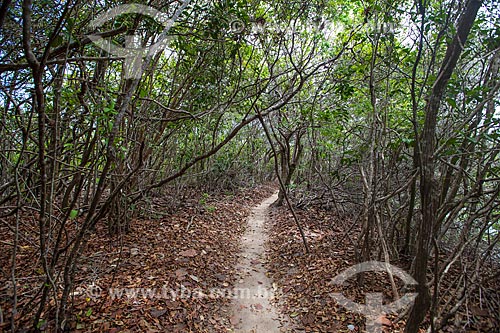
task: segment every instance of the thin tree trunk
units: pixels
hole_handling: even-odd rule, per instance
[[[432,92],[426,106],[426,114],[422,137],[420,174],[421,178],[420,191],[422,210],[422,221],[419,226],[416,255],[414,269],[414,277],[419,284],[417,288],[418,295],[413,306],[406,326],[405,333],[417,333],[420,325],[429,310],[430,304],[430,294],[426,278],[430,243],[434,236],[433,232],[437,229],[435,224],[438,200],[434,196],[434,162],[435,158],[434,154],[436,144],[435,139],[437,123],[437,117],[441,101],[447,85],[462,52],[463,48],[482,2],[481,0],[470,0],[464,10],[457,26],[457,32],[447,50],[440,69],[438,77],[432,88]]]

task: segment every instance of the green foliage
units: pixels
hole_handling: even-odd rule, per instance
[[[209,200],[210,194],[205,192],[201,194],[203,195],[202,196],[200,200],[199,199],[199,204],[205,206],[207,202],[208,198]]]
[[[74,209],[70,211],[69,218],[71,219],[75,219],[78,215],[79,211],[75,209]]]
[[[43,0],[33,2],[31,48],[37,59],[48,57],[41,70],[42,107],[36,104],[34,72],[27,65],[21,39],[21,8],[17,3],[10,7],[0,34],[2,45],[0,66],[14,68],[0,72],[1,125],[0,130],[0,198],[7,213],[18,204],[37,210],[46,202],[45,218],[64,227],[40,231],[41,237],[47,237],[47,253],[58,253],[64,259],[77,243],[72,237],[91,234],[95,226],[62,222],[59,212],[66,212],[70,221],[79,218],[79,207],[89,210],[89,222],[104,218],[129,221],[145,202],[153,202],[152,190],[160,197],[168,184],[200,187],[199,205],[212,214],[217,208],[209,203],[211,190],[228,191],[274,178],[274,151],[278,161],[278,170],[286,176],[287,168],[297,167],[287,183],[291,194],[322,198],[344,191],[353,202],[370,191],[363,191],[362,175],[371,180],[375,200],[384,197],[381,218],[394,218],[395,233],[400,233],[409,196],[407,183],[418,167],[417,155],[429,98],[461,9],[454,1],[426,1],[425,23],[413,3],[400,1],[352,1],[344,0],[284,1],[197,1],[190,3],[168,33],[171,38],[166,51],[145,62],[145,71],[138,82],[124,78],[124,57],[115,57],[87,42],[88,23],[99,14],[125,1],[77,2],[67,17],[61,17],[67,3]],[[478,195],[463,204],[465,210],[481,211],[483,203],[498,200],[493,194],[500,170],[497,152],[500,139],[498,111],[498,73],[492,73],[500,45],[498,5],[485,3],[441,102],[437,122],[435,165],[444,185],[448,178],[461,180],[454,189],[456,203],[477,191]],[[114,43],[123,46],[126,34],[138,33],[145,46],[156,42],[164,28],[153,19],[137,14],[125,14],[100,26],[100,32],[124,27],[124,32],[108,38]],[[159,10],[167,11],[174,2],[153,2]],[[265,134],[257,114],[270,129],[271,143]],[[62,238],[69,246],[54,243]],[[42,276],[45,270],[38,268],[35,273]],[[421,208],[417,197],[414,210]],[[32,325],[46,325],[41,319]],[[498,230],[498,223],[494,222],[491,229]],[[418,45],[420,32],[424,44]],[[386,239],[403,238],[396,234]],[[90,307],[84,316],[93,315]],[[43,180],[46,191],[39,190]],[[467,219],[456,219],[462,225]]]

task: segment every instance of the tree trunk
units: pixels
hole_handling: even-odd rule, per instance
[[[280,188],[277,201],[272,204],[277,207],[282,206],[285,198],[285,192],[283,191],[288,191],[294,173],[302,155],[303,147],[301,141],[302,137],[305,133],[301,127],[295,133],[295,143],[293,152],[291,151],[290,142],[292,138],[294,133],[287,134],[285,137],[285,142],[282,146],[281,161],[281,178],[284,184],[284,188]]]
[[[432,88],[432,91],[425,109],[426,114],[421,143],[420,188],[422,211],[422,221],[419,227],[416,255],[414,267],[414,277],[419,284],[417,288],[418,295],[412,309],[406,326],[405,333],[417,333],[420,325],[427,313],[430,305],[430,295],[426,276],[429,257],[429,249],[431,241],[434,237],[433,232],[437,229],[435,225],[438,201],[434,194],[434,165],[435,139],[437,123],[437,116],[442,98],[449,80],[455,68],[482,2],[481,0],[470,0],[464,10],[459,21],[456,34],[448,47],[440,69],[438,77]]]

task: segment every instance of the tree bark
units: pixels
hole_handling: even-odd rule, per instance
[[[13,0],[4,0],[1,5],[0,8],[0,29],[2,29],[5,19],[5,18],[7,15],[8,8],[10,5],[12,1]]]
[[[404,333],[417,333],[420,325],[427,313],[430,306],[430,295],[426,276],[429,257],[429,247],[434,236],[433,232],[437,229],[435,225],[438,201],[434,196],[435,171],[434,167],[436,139],[435,139],[439,107],[449,80],[456,66],[479,9],[482,4],[482,0],[469,0],[459,20],[456,34],[448,47],[440,69],[438,77],[433,86],[432,91],[425,109],[426,113],[421,143],[420,192],[422,211],[422,221],[419,227],[416,256],[414,267],[414,277],[419,284],[417,288],[418,295],[413,306]]]

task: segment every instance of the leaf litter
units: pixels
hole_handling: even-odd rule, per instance
[[[271,185],[264,185],[253,189],[239,190],[234,193],[205,195],[201,201],[201,193],[187,194],[183,201],[173,207],[159,201],[154,210],[162,213],[156,218],[140,218],[132,221],[130,233],[113,237],[108,236],[104,223],[100,225],[83,253],[75,277],[75,289],[71,296],[70,320],[69,324],[71,332],[229,332],[233,326],[227,306],[231,301],[229,296],[231,288],[236,282],[235,267],[238,260],[239,240],[245,229],[246,218],[254,205],[270,195],[276,189]],[[43,278],[42,271],[32,263],[36,255],[36,246],[22,241],[17,271],[18,276],[25,278],[23,288],[19,288],[20,293],[18,306],[23,307],[29,300],[29,290],[36,290]],[[9,310],[8,284],[4,284],[1,290],[0,307],[5,311]],[[8,268],[10,257],[7,253],[0,255],[0,263]],[[25,233],[36,234],[36,228]],[[31,324],[27,315],[26,327]]]

